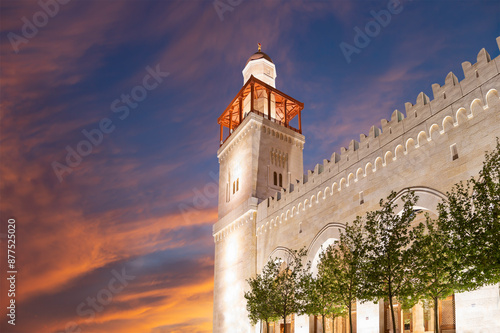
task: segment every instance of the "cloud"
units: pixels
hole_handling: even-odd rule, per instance
[[[127,258],[116,258],[102,265],[92,268],[88,267],[84,273],[63,283],[58,282],[58,288],[37,296],[32,295],[28,300],[22,300],[23,308],[29,315],[25,324],[27,329],[35,318],[43,318],[48,331],[65,328],[63,323],[74,321],[87,332],[104,332],[107,325],[116,325],[115,321],[127,322],[123,327],[129,326],[124,332],[137,332],[137,325],[145,320],[159,320],[163,311],[167,308],[172,308],[188,317],[192,315],[186,308],[201,305],[211,307],[211,289],[213,285],[213,241],[206,236],[212,231],[210,225],[175,228],[169,232],[163,232],[159,237],[165,246],[151,246],[149,250],[139,255],[131,255]],[[99,303],[103,309],[94,311],[94,318],[89,318],[93,308],[87,298],[100,299],[101,291],[109,288],[110,282],[117,274],[123,272],[132,278],[122,288],[118,282],[112,288],[121,288],[120,292],[114,294],[109,304]],[[38,286],[43,285],[44,274],[39,274],[37,282]],[[124,240],[124,245],[134,245],[134,240]],[[208,310],[199,308],[198,316]],[[77,316],[78,306],[84,317]],[[52,268],[60,274],[65,274],[61,270]],[[22,283],[18,289],[27,287]],[[135,242],[142,242],[139,236]],[[132,313],[134,320],[128,319]],[[51,303],[50,307],[42,306]]]
[[[211,332],[212,327],[211,326],[211,322],[207,322],[205,318],[197,318],[186,322],[173,324],[155,328],[150,333],[182,333],[186,332],[193,333],[204,333]]]

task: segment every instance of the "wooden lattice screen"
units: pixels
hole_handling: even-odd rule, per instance
[[[440,326],[441,330],[451,330],[455,329],[455,305],[454,294],[445,299],[440,301],[439,312],[440,310]]]

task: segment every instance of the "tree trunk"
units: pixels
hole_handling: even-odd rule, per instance
[[[335,333],[335,316],[336,315],[332,314],[332,333]]]
[[[260,333],[262,333],[263,327],[263,322],[261,319],[260,324]]]
[[[390,295],[389,299],[391,314],[393,330],[393,333],[396,333],[396,324],[394,310],[393,308],[392,295]]]
[[[286,318],[286,313],[283,318],[284,324],[284,329],[283,333],[287,333]]]
[[[435,333],[439,333],[440,331],[439,325],[438,308],[438,299],[436,296],[434,299],[434,311],[435,329]]]
[[[350,333],[353,333],[352,318],[352,303],[349,303],[348,309],[349,321]]]
[[[325,320],[325,316],[326,315],[322,314],[322,329],[323,333],[326,333]]]
[[[269,333],[269,323],[266,319],[266,332],[264,333]]]

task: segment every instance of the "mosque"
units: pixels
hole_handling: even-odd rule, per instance
[[[218,220],[212,228],[215,245],[213,333],[259,333],[261,328],[250,324],[243,293],[248,289],[246,280],[260,272],[269,259],[278,257],[286,260],[290,251],[305,247],[315,270],[321,248],[334,242],[347,222],[378,208],[379,199],[387,197],[391,190],[401,193],[411,188],[419,197],[417,208],[435,216],[437,204],[444,198],[443,194],[458,182],[477,175],[482,166],[485,151],[493,151],[500,132],[500,55],[493,60],[484,48],[478,53],[476,63],[462,62],[464,77],[461,81],[451,72],[446,76],[444,85],[432,84],[433,100],[421,92],[414,103],[405,103],[405,113],[395,110],[389,120],[382,119],[380,125],[374,125],[364,134],[315,166],[314,170],[303,171],[303,153],[305,138],[302,132],[303,103],[276,88],[277,69],[272,59],[260,49],[249,58],[243,70],[243,85],[217,120],[220,127],[220,147],[217,152],[220,167],[219,184]],[[485,333],[500,332],[500,285],[490,285],[475,291],[456,294],[439,302],[440,320],[434,323],[433,308],[417,305],[408,311],[397,308],[398,333],[417,333],[432,332],[437,324],[443,333]],[[387,304],[381,301],[377,303],[356,303],[352,328],[358,333],[393,333]],[[270,332],[280,332],[286,324],[292,333],[322,333],[321,318],[292,315],[287,320],[274,323]],[[348,321],[340,318],[326,323],[327,332],[349,332]]]

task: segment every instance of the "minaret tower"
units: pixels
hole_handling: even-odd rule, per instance
[[[303,156],[302,152],[305,142],[301,126],[301,111],[305,105],[275,88],[276,68],[270,57],[262,51],[259,43],[258,51],[249,58],[243,70],[244,84],[217,120],[220,127],[220,147],[217,153],[219,164],[219,188],[218,221],[212,229],[215,241],[214,288],[214,333],[223,332],[255,332],[248,319],[244,294],[248,288],[246,280],[256,274],[257,247],[256,234],[257,208],[259,204],[283,190],[288,191],[290,187],[303,177]]]

